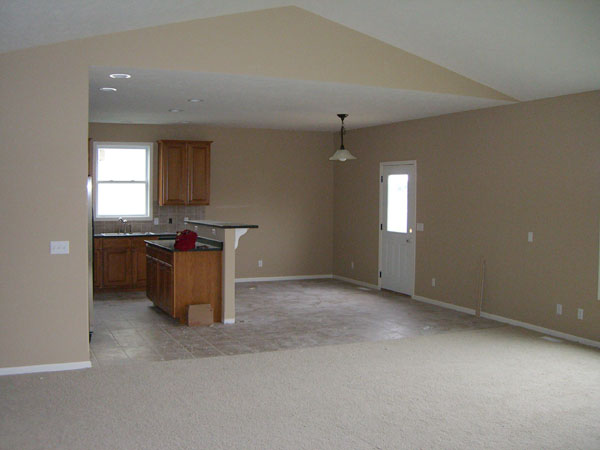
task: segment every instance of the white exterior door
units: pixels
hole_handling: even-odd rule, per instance
[[[380,218],[380,287],[386,289],[409,295],[414,295],[415,264],[416,192],[416,163],[412,162],[405,163],[381,163]]]

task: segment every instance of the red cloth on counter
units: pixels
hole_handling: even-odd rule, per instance
[[[175,249],[183,251],[189,250],[195,248],[196,243],[197,235],[194,231],[188,230],[187,229],[182,231],[177,232],[174,245]]]

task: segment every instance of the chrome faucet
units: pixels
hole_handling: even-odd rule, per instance
[[[127,219],[122,218],[124,217],[119,217],[118,219],[120,223],[119,229],[119,233],[125,233],[123,234],[131,233],[132,231],[132,225],[128,223]]]

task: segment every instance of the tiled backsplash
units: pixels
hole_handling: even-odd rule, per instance
[[[195,219],[204,219],[205,211],[205,206],[159,206],[156,201],[153,205],[153,217],[159,219],[159,225],[154,225],[153,220],[147,221],[141,221],[133,220],[128,222],[131,226],[131,232],[174,232],[189,228],[184,222],[184,218]],[[94,221],[94,233],[119,232],[120,221]],[[169,224],[169,219],[172,219],[172,224]]]

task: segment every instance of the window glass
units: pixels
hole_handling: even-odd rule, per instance
[[[408,174],[395,174],[388,176],[387,209],[387,231],[403,233],[407,233],[408,223]]]
[[[144,216],[147,214],[146,209],[146,186],[142,183],[112,183],[108,184],[98,184],[98,207],[97,214],[100,216]]]
[[[146,148],[110,148],[98,147],[98,181],[145,181],[147,176],[146,163]]]
[[[152,144],[108,143],[96,143],[95,164],[96,171],[95,190],[95,219],[115,219],[119,217],[128,218],[146,219],[151,217],[151,194],[150,165]]]

